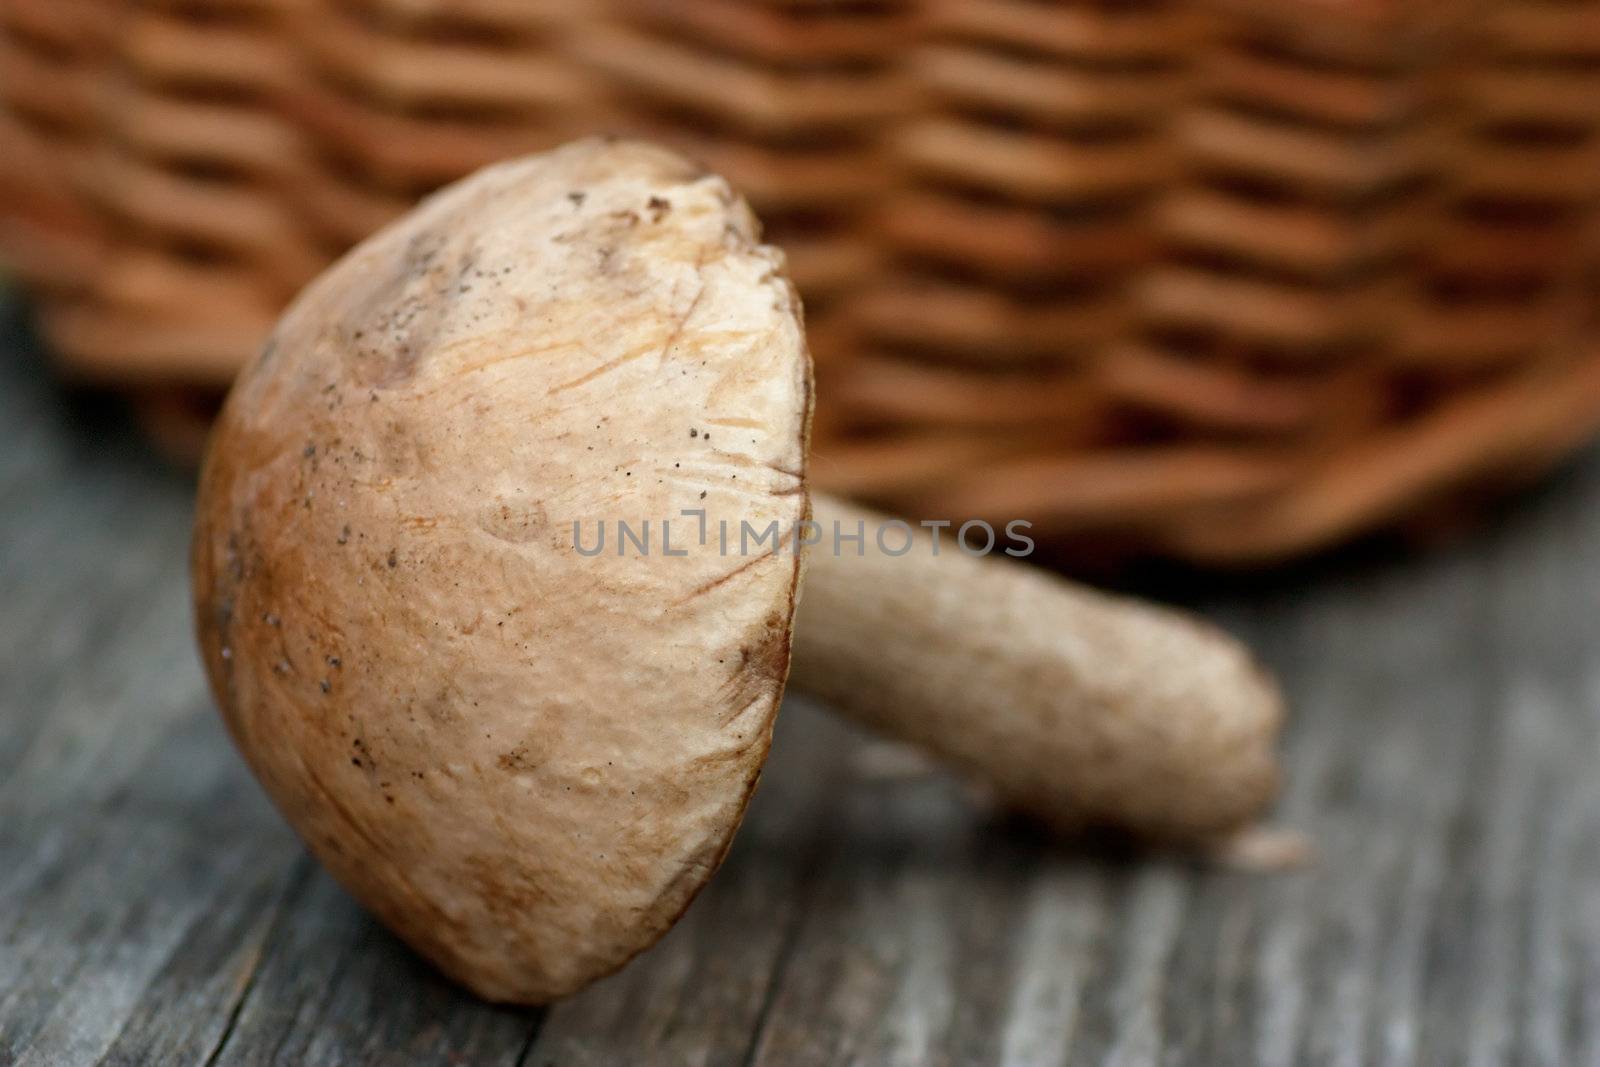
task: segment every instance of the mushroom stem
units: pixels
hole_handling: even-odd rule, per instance
[[[907,528],[889,528],[879,543],[882,516],[818,494],[812,508],[824,537],[810,551],[793,644],[792,682],[878,731],[922,746],[988,786],[1001,802],[1065,831],[1107,827],[1158,841],[1215,842],[1251,824],[1275,795],[1278,775],[1273,749],[1283,706],[1275,685],[1235,639],[1183,613],[1079,587],[1036,567],[963,553],[948,528],[937,544],[926,529],[912,527],[906,553]],[[847,537],[865,530],[865,540],[834,542],[835,522]]]

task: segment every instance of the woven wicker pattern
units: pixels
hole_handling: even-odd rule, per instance
[[[914,10],[909,0],[749,2],[745,0],[616,0],[609,18],[592,18],[575,37],[574,50],[611,87],[616,100],[611,127],[675,144],[731,179],[750,199],[764,223],[768,238],[786,248],[793,277],[806,295],[810,325],[819,353],[827,354],[829,329],[844,293],[858,289],[882,267],[885,249],[872,230],[875,209],[891,197],[895,182],[883,133],[911,112],[911,81],[894,45],[910,32]]]
[[[934,517],[1030,518],[1056,537],[1218,561],[1264,560],[1316,547],[1467,490],[1530,475],[1587,437],[1600,422],[1600,214],[1600,0],[1495,0],[1417,5],[1237,0],[617,0],[591,5],[539,0],[10,0],[0,10],[0,249],[41,301],[43,326],[75,373],[136,385],[166,427],[181,425],[192,386],[223,382],[294,289],[330,258],[438,185],[483,163],[600,129],[673,141],[731,177],[754,201],[804,290],[819,371],[818,480],[895,507]]]
[[[559,0],[467,0],[458,4],[409,0],[325,0],[306,5],[294,25],[293,40],[305,65],[301,78],[286,95],[288,117],[310,137],[318,165],[294,191],[298,205],[316,234],[332,248],[344,248],[403,211],[424,192],[497,159],[546,148],[585,131],[584,109],[594,94],[580,69],[563,54],[572,6]]]

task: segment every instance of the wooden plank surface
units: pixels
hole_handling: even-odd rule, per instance
[[[1584,460],[1456,545],[1393,559],[1366,553],[1213,592],[1201,606],[1252,640],[1285,678],[1296,709],[1285,747],[1290,780],[1279,818],[1314,835],[1322,862],[1306,872],[1267,878],[1202,868],[1181,860],[1067,848],[990,815],[957,784],[793,698],[785,707],[770,769],[725,868],[672,935],[620,975],[544,1013],[489,1008],[454,990],[374,924],[306,857],[237,760],[210,708],[191,647],[184,568],[190,489],[103,412],[54,393],[11,308],[0,333],[0,1064],[1058,1064],[1600,1063],[1600,455]]]

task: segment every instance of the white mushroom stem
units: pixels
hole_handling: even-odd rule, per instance
[[[945,529],[937,555],[929,531],[917,527],[911,550],[897,556],[908,535],[902,527],[888,530],[881,546],[875,534],[886,518],[818,494],[812,506],[824,540],[810,551],[794,638],[791,681],[872,728],[926,748],[991,788],[1003,803],[1066,830],[1103,826],[1158,840],[1216,840],[1250,825],[1272,799],[1278,782],[1273,747],[1281,717],[1281,696],[1239,643],[1220,631],[1182,613],[1086,589],[1023,563],[966,555]],[[849,536],[865,528],[865,541],[834,544],[835,522]]]

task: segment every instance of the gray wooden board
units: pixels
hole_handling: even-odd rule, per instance
[[[1267,579],[1215,584],[1199,606],[1252,640],[1285,680],[1296,710],[1284,746],[1290,781],[1278,818],[1315,835],[1322,862],[1304,873],[1266,878],[1050,842],[990,815],[960,786],[791,698],[765,780],[726,866],[676,930],[623,973],[546,1012],[491,1008],[457,992],[373,922],[307,858],[244,770],[212,712],[191,650],[184,568],[190,488],[96,406],[57,394],[12,307],[0,332],[0,1057],[3,1064],[1085,1064],[1600,1063],[1600,455],[1588,456],[1457,543],[1421,552],[1348,555]]]

